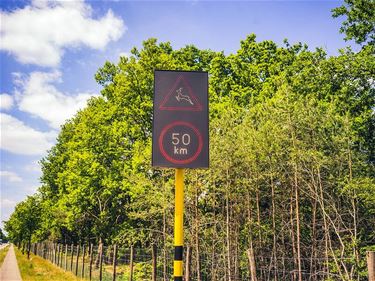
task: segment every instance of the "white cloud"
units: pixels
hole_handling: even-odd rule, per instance
[[[19,62],[39,65],[44,66],[57,66],[60,62],[65,48],[85,46],[95,49],[104,49],[109,42],[118,40],[122,35],[126,29],[122,19],[115,16],[110,9],[105,16],[95,20],[92,16],[91,6],[81,1],[35,1],[30,5],[10,12],[2,11],[0,13],[1,23],[0,28],[1,40],[0,49],[7,51],[16,57]]]
[[[0,171],[0,177],[5,179],[10,182],[22,182],[22,178],[15,173],[10,171]]]
[[[18,203],[16,202],[15,201],[4,198],[2,198],[1,201],[1,206],[4,208],[16,207],[14,206]]]
[[[0,94],[0,109],[3,110],[9,110],[13,107],[14,101],[12,96],[8,94],[4,93]]]
[[[1,137],[0,148],[7,151],[17,154],[32,155],[39,155],[43,154],[52,146],[57,134],[55,131],[45,132],[41,132],[34,129],[26,125],[21,121],[9,115],[4,113],[0,113]]]
[[[16,94],[17,103],[20,110],[41,118],[48,122],[50,126],[57,129],[68,119],[72,117],[80,109],[86,106],[87,100],[94,95],[93,94],[85,93],[80,93],[74,96],[60,92],[52,83],[62,82],[60,71],[46,72],[33,72],[28,76],[23,76],[17,73],[15,76],[15,83],[18,87]]]

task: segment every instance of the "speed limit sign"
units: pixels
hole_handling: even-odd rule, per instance
[[[154,101],[153,132],[152,165],[162,167],[189,168],[208,168],[209,164],[208,109],[208,72],[176,71],[166,71],[158,70],[154,72]]]

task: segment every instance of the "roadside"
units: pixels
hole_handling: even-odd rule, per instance
[[[0,280],[5,281],[22,281],[21,275],[18,266],[14,250],[14,246],[11,244],[8,251],[3,263],[0,269]]]
[[[2,265],[7,253],[9,248],[9,244],[2,244],[0,247],[0,269]]]
[[[82,279],[76,278],[73,274],[69,272],[65,272],[65,271],[59,268],[48,261],[41,258],[31,253],[30,254],[30,260],[27,259],[27,254],[23,255],[19,249],[15,249],[15,252],[21,274],[23,281],[49,281],[53,280],[56,281],[82,281]]]

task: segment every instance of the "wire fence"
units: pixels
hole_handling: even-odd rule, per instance
[[[168,253],[160,252],[154,245],[149,248],[136,248],[132,247],[126,248],[115,245],[111,246],[95,245],[66,245],[47,242],[37,243],[31,245],[31,250],[34,254],[39,256],[62,268],[63,270],[71,272],[77,276],[88,280],[99,281],[109,281],[115,280],[122,281],[161,280],[173,280],[173,256],[171,250]]]
[[[67,245],[48,242],[31,244],[31,250],[35,254],[70,272],[83,279],[98,281],[142,281],[146,280],[159,281],[173,281],[173,249],[158,249],[154,243],[147,248],[121,247],[114,245],[109,246],[97,245]],[[285,256],[279,257],[265,257],[259,256],[255,258],[256,270],[256,277],[258,281],[269,280],[299,280],[300,275],[302,280],[310,281],[331,280],[343,280],[337,272],[328,270],[328,263],[333,261],[322,258],[300,258],[300,270],[296,270],[298,262],[293,258]],[[185,252],[184,260],[189,264],[189,268],[185,266],[185,281],[229,280],[234,281],[251,280],[249,265],[245,262],[247,257],[238,260],[239,264],[235,265],[236,261],[232,260],[232,270],[228,270],[228,262],[224,256],[207,255],[200,255],[198,261],[190,249],[190,256],[185,256],[189,250]],[[351,262],[347,259],[340,259],[340,263]],[[362,277],[355,280],[367,280],[366,276]],[[194,264],[190,261],[194,258]]]

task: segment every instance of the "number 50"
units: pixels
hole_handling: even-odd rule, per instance
[[[173,145],[177,145],[181,142],[182,144],[186,146],[190,144],[191,139],[189,134],[183,134],[180,139],[180,133],[172,133],[172,143]]]

